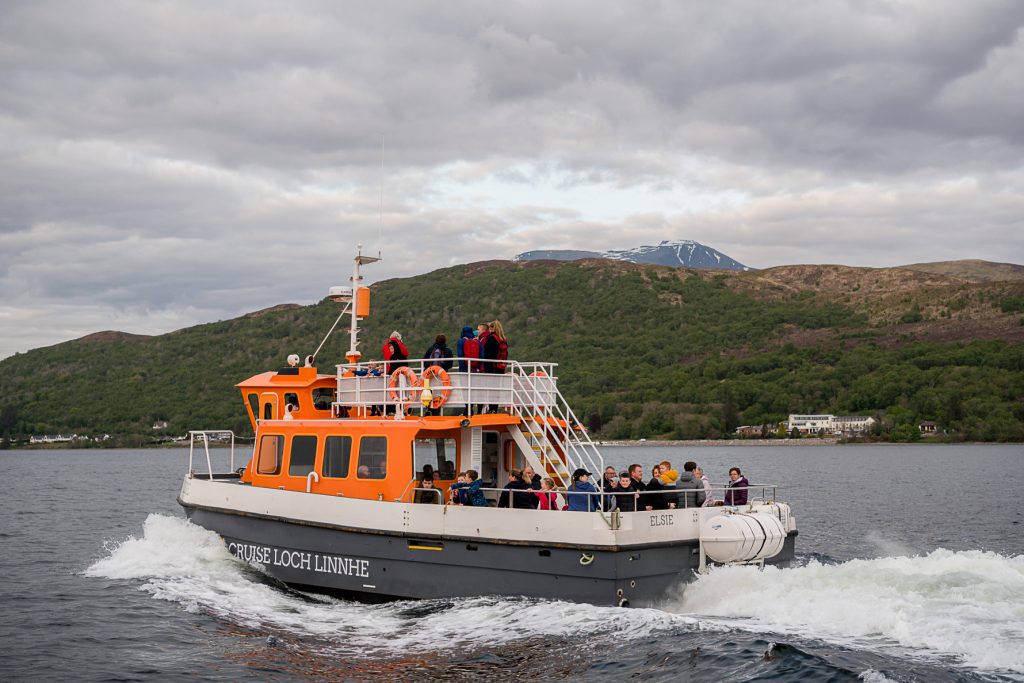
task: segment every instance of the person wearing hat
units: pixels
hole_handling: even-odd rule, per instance
[[[570,511],[581,511],[585,512],[596,511],[599,505],[599,496],[592,494],[597,494],[598,490],[589,480],[591,473],[583,468],[578,468],[573,472],[572,483],[564,495],[567,501],[566,509]]]

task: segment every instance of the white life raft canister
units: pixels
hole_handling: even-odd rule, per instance
[[[740,512],[716,515],[704,521],[700,528],[700,539],[707,557],[714,562],[723,563],[752,562],[770,558],[781,552],[787,536],[786,529],[777,516],[764,512]]]

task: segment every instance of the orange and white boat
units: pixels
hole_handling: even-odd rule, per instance
[[[556,363],[508,361],[504,372],[447,371],[413,359],[387,376],[374,376],[358,351],[359,321],[370,314],[369,289],[362,285],[361,266],[379,259],[358,253],[349,287],[332,288],[331,295],[350,314],[350,349],[331,375],[318,372],[313,354],[302,368],[294,355],[285,369],[259,374],[238,384],[256,436],[249,463],[234,472],[234,446],[225,472],[214,472],[207,431],[193,431],[189,470],[178,498],[190,520],[221,535],[232,553],[290,585],[371,599],[470,596],[492,594],[557,598],[602,604],[650,604],[712,562],[779,563],[792,559],[797,529],[789,505],[776,500],[774,486],[751,486],[749,503],[739,507],[686,507],[685,495],[674,508],[637,511],[607,510],[607,495],[573,493],[593,500],[591,512],[494,507],[509,471],[527,465],[555,481],[561,507],[575,471],[603,472],[604,459],[558,390]],[[489,506],[454,505],[449,488],[459,471],[478,471]],[[436,488],[420,489],[423,476],[433,472]],[[479,412],[486,405],[502,406],[500,412]],[[206,457],[195,459],[198,444]]]

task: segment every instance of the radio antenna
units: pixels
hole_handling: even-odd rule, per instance
[[[383,220],[382,216],[383,212],[383,195],[384,173],[384,146],[385,142],[384,137],[382,133],[381,140],[380,166],[379,195],[379,212],[378,235],[378,257],[380,256],[382,239],[382,234]]]

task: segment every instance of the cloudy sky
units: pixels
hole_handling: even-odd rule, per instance
[[[542,248],[615,249],[675,239],[697,239],[754,268],[802,262],[878,266],[965,258],[1024,263],[1024,5],[1020,0],[747,0],[703,2],[220,2],[63,2],[0,0],[0,357],[109,328],[150,335],[287,302],[313,303],[333,284],[345,284],[357,241],[386,258],[368,269],[369,282]]]

